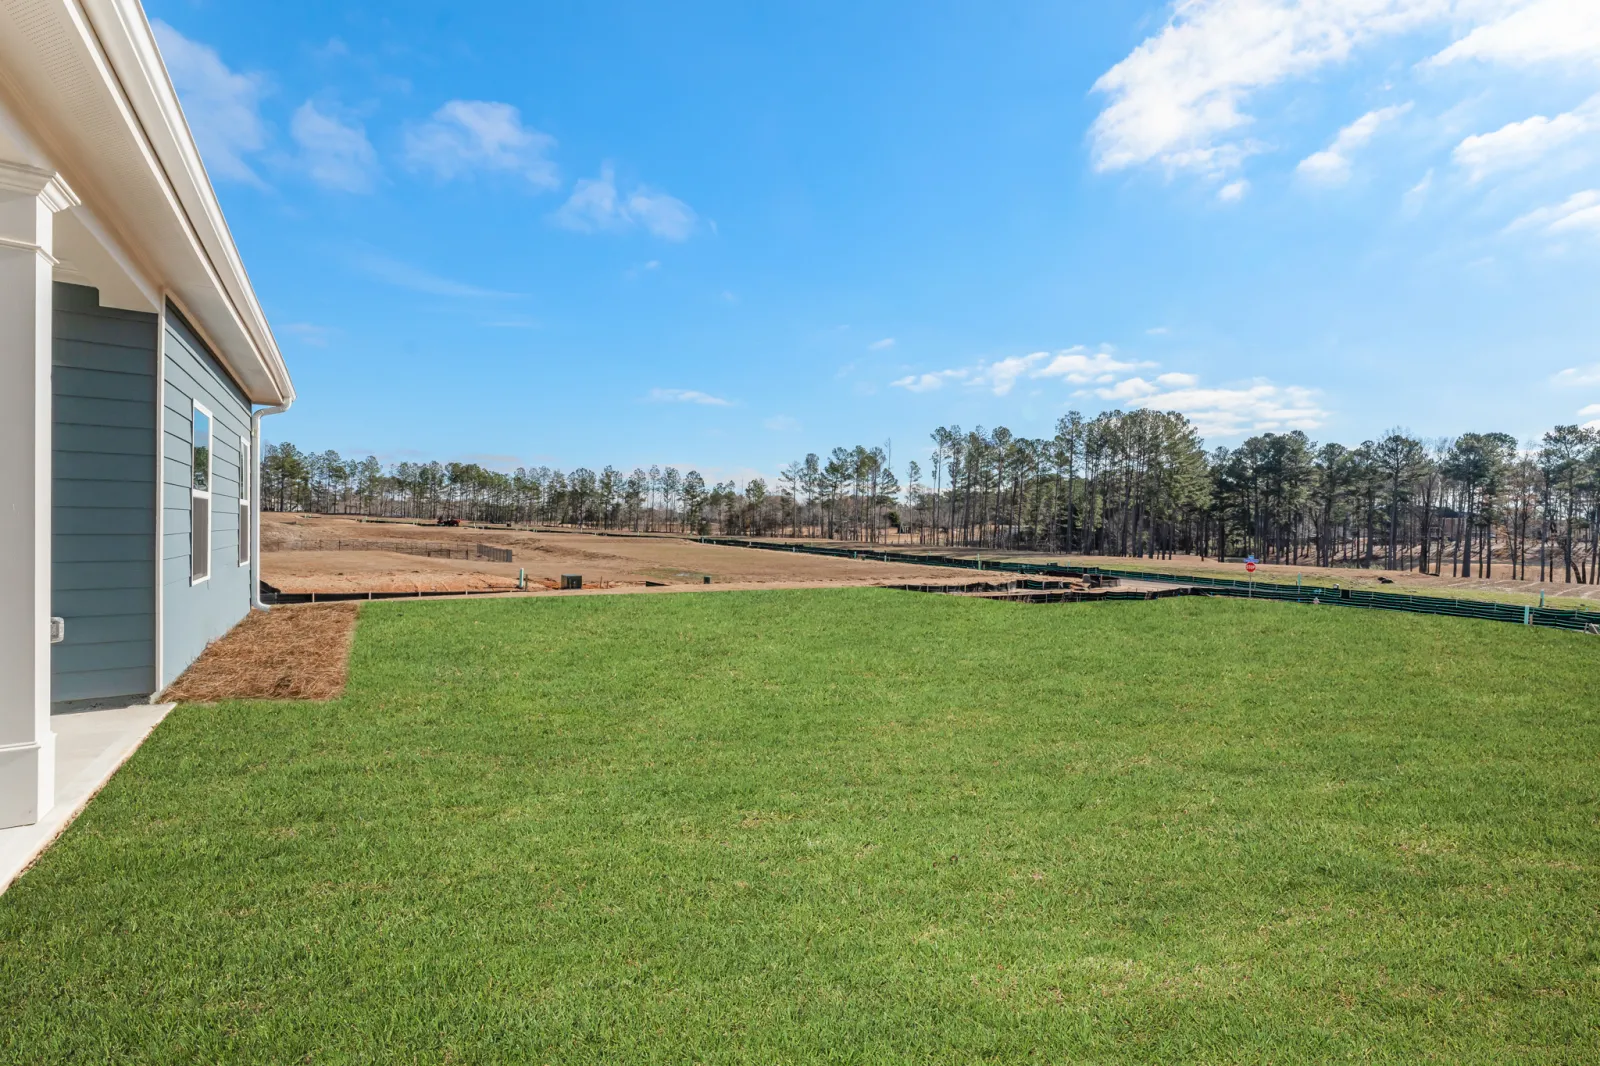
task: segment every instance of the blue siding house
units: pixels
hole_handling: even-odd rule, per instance
[[[156,614],[155,609],[155,445],[159,315],[100,307],[95,289],[57,282],[53,287],[52,614],[70,621],[52,648],[52,702],[59,704],[148,693],[155,683]]]
[[[168,308],[163,339],[161,500],[162,530],[163,679],[170,681],[201,653],[207,644],[236,623],[252,599],[248,512],[241,514],[240,501],[245,498],[251,461],[249,401],[178,312]],[[209,501],[196,500],[195,424],[209,420]],[[194,525],[197,516],[209,517],[209,529],[197,540]],[[197,550],[209,555],[209,560],[196,560]]]
[[[238,623],[257,601],[258,511],[256,476],[261,417],[287,409],[294,395],[288,372],[241,261],[138,0],[0,0],[0,589],[0,829],[38,823],[55,802],[56,736],[51,717],[94,707],[131,707],[160,693],[211,643]]]

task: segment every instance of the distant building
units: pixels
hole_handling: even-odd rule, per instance
[[[31,824],[49,810],[54,796],[55,748],[51,711],[149,699],[249,611],[256,583],[255,479],[260,406],[282,408],[294,398],[290,378],[239,257],[138,0],[0,0],[0,827]]]

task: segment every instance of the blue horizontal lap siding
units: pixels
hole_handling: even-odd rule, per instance
[[[56,449],[53,454],[54,475],[58,480],[75,481],[92,481],[105,480],[113,482],[135,481],[142,477],[149,483],[153,470],[150,455],[128,455],[82,452],[67,452]]]
[[[121,590],[126,591],[139,590],[149,599],[153,625],[155,568],[154,560],[147,560],[141,563],[127,562],[78,562],[53,569],[54,592],[84,592]],[[62,618],[69,617],[57,611]]]
[[[153,434],[147,436],[147,460],[153,470],[142,482],[123,480],[105,480],[56,478],[53,482],[54,504],[59,507],[108,508],[126,508],[153,507],[155,495],[153,469]],[[68,433],[77,427],[67,427]]]
[[[155,533],[155,516],[153,504],[140,508],[102,508],[62,506],[56,510],[54,532],[60,537],[138,534],[153,538]]]
[[[157,412],[156,368],[159,321],[157,315],[99,307],[97,290],[59,283],[53,288],[52,611],[66,621],[65,641],[52,647],[52,699],[62,701],[149,694],[155,684],[155,432]]]
[[[249,611],[249,568],[238,566],[240,459],[240,439],[248,434],[249,405],[227,374],[179,313],[169,307],[166,319],[163,401],[162,480],[163,526],[163,677],[170,683],[214,640],[223,635]],[[212,463],[211,572],[209,580],[190,584],[192,420],[195,399],[212,413]]]
[[[134,390],[144,394],[153,380],[153,375],[65,366],[56,366],[52,375],[60,387],[56,390],[58,398],[71,401],[76,408],[95,408],[86,424],[102,425],[104,411],[111,408],[132,412],[135,418],[115,425],[154,429],[155,410],[149,395],[134,395]]]
[[[66,643],[55,645],[56,666],[65,676],[88,671],[145,669],[147,680],[139,689],[147,691],[149,687],[148,674],[153,648],[148,633],[140,639],[125,641],[105,641],[92,644]],[[141,694],[138,689],[133,692],[96,693],[97,697]],[[68,698],[78,699],[87,697],[76,696]]]
[[[71,534],[56,534],[53,539],[53,562],[66,567],[82,563],[150,563],[150,550],[153,546],[154,529],[143,531],[75,535]]]
[[[134,456],[147,457],[153,453],[153,433],[140,429],[91,425],[78,425],[73,450],[109,456]]]
[[[142,664],[133,668],[93,670],[76,670],[71,673],[68,681],[52,694],[55,702],[69,702],[79,700],[99,699],[109,696],[125,697],[131,702],[136,702],[148,695],[151,686],[152,672],[150,666]]]
[[[142,612],[132,613],[76,616],[73,620],[75,642],[70,645],[62,645],[63,651],[81,650],[88,645],[133,642],[149,642],[151,619]],[[101,667],[108,667],[114,664],[106,663]]]
[[[55,614],[75,621],[105,617],[153,616],[153,599],[148,588],[131,587],[118,589],[95,588],[85,589],[58,588],[54,590],[52,600]],[[153,584],[154,568],[146,572],[147,584]]]

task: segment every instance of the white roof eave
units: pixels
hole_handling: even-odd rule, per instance
[[[137,0],[0,0],[0,63],[17,107],[78,195],[159,288],[170,292],[253,403],[280,404],[294,397],[290,376],[249,280],[156,45],[151,28]]]

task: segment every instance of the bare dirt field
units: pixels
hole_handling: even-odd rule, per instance
[[[473,527],[451,528],[339,516],[269,513],[262,515],[263,579],[285,592],[487,591],[512,589],[522,568],[532,591],[555,587],[561,574],[581,574],[585,590],[640,591],[703,589],[709,575],[712,589],[832,586],[914,582],[942,583],[951,581],[949,569],[873,559],[855,560],[700,544],[671,535],[602,535]],[[1262,564],[1256,571],[1257,580],[1292,583],[1299,574],[1305,581],[1399,592],[1536,603],[1542,589],[1552,606],[1591,606],[1600,600],[1600,585],[1426,576],[1414,572]],[[1018,552],[990,552],[901,544],[850,545],[835,541],[826,546],[914,555],[918,550],[961,556],[1081,565],[1247,579],[1243,565],[1189,556],[1166,560]],[[510,564],[474,558],[478,546],[512,551]],[[1495,569],[1508,574],[1510,564],[1500,561]]]
[[[1424,575],[1417,572],[1303,565],[1258,564],[1255,580],[1293,584],[1298,574],[1307,583],[1451,597],[1455,596],[1492,599],[1513,602],[1537,602],[1541,589],[1549,601],[1561,599],[1576,607],[1600,601],[1600,585],[1513,580],[1505,576],[1488,579]],[[1089,556],[1026,552],[983,552],[981,557],[1032,562],[1053,561],[1088,567],[1134,570],[1247,580],[1250,576],[1242,563],[1227,563],[1188,555],[1166,560],[1111,556]],[[978,555],[973,549],[905,546],[895,549],[907,552],[924,551],[966,557]],[[1509,574],[1510,563],[1496,560],[1496,573]]]
[[[532,589],[555,587],[561,574],[581,574],[585,589],[644,590],[648,584],[670,589],[704,588],[708,576],[712,587],[799,587],[949,581],[951,570],[890,561],[842,559],[699,544],[676,537],[595,535],[465,527],[449,528],[361,520],[348,517],[269,513],[262,515],[262,579],[284,592],[464,591],[514,588],[520,568]],[[415,554],[402,550],[469,553],[478,544],[512,550],[511,563]]]

